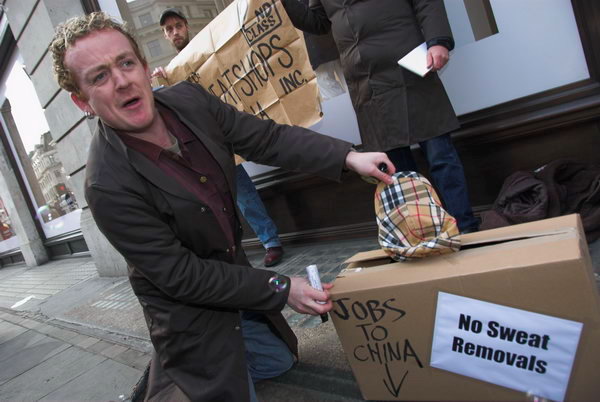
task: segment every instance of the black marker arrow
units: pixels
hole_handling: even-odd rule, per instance
[[[385,365],[387,376],[389,380],[389,385],[387,380],[383,378],[383,381],[390,394],[397,398],[400,392],[400,390],[406,377],[408,373],[408,369],[405,373],[402,379],[397,387],[396,387],[392,378],[392,375],[389,368],[387,362]]]

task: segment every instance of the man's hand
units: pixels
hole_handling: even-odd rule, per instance
[[[395,168],[385,153],[372,152],[362,153],[351,151],[347,155],[345,163],[347,168],[354,171],[362,176],[373,177],[387,184],[392,184],[393,181],[391,177],[395,172]],[[381,171],[379,167],[383,162],[387,167],[387,174]]]
[[[432,71],[437,71],[444,67],[444,65],[448,62],[449,58],[449,52],[447,48],[441,45],[436,45],[429,48],[427,54],[427,67],[432,69]]]
[[[330,311],[333,307],[332,302],[329,298],[329,293],[327,290],[332,288],[334,284],[324,283],[322,285],[324,290],[322,292],[311,287],[307,279],[300,277],[292,277],[290,283],[291,288],[288,297],[287,304],[295,311],[303,314],[318,315],[324,314]],[[320,304],[316,302],[316,300],[326,302],[325,304]]]
[[[155,68],[151,75],[152,78],[157,77],[165,79],[167,79],[167,76],[165,71],[163,67],[159,67]]]

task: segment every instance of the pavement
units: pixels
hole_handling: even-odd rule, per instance
[[[98,278],[92,257],[79,257],[52,261],[39,267],[29,268],[23,265],[0,268],[0,401],[30,401],[41,400],[114,401],[127,400],[150,359],[151,346],[142,312],[126,277]],[[301,361],[293,370],[275,379],[259,383],[256,387],[259,401],[363,401],[360,392],[344,354],[331,320],[322,324],[320,318],[301,315],[286,307],[283,313],[298,336]],[[369,238],[286,246],[284,260],[274,270],[287,275],[304,275],[305,266],[316,263],[324,282],[333,280],[341,269],[344,261],[357,252],[378,248],[375,238]],[[589,246],[598,284],[600,282],[600,240]],[[246,250],[251,263],[257,267],[262,267],[263,249]]]

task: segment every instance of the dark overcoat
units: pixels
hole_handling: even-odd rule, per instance
[[[131,285],[142,306],[158,361],[152,360],[160,375],[151,377],[149,387],[152,392],[161,391],[155,399],[173,400],[182,396],[193,401],[245,401],[249,399],[244,343],[241,332],[240,309],[263,312],[270,318],[276,333],[285,340],[292,351],[297,354],[297,340],[280,312],[286,303],[289,289],[278,293],[267,284],[275,272],[251,268],[241,247],[242,231],[237,214],[235,244],[228,244],[226,237],[211,210],[143,155],[126,147],[111,128],[101,122],[91,144],[86,174],[85,193],[91,211],[99,228],[109,241],[126,258]],[[218,163],[234,196],[236,192],[233,151],[250,161],[318,174],[334,180],[339,180],[351,144],[320,135],[308,130],[258,119],[223,103],[196,84],[183,82],[155,92],[155,100],[171,110],[200,140]]]
[[[291,20],[297,28],[315,34],[323,34],[331,31],[336,42],[351,98],[357,117],[363,146],[366,151],[384,151],[420,142],[458,129],[459,123],[437,73],[429,73],[423,78],[399,66],[397,61],[423,42],[442,37],[452,37],[444,6],[443,0],[310,0],[310,9],[298,0],[284,0],[284,5]]]

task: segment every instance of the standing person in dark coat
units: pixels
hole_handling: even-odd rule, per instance
[[[462,164],[448,134],[458,128],[459,124],[441,81],[436,72],[446,64],[454,43],[442,0],[310,0],[308,7],[299,0],[281,0],[296,28],[315,34],[325,34],[331,30],[339,51],[342,65],[357,118],[364,149],[368,151],[385,151],[398,170],[417,170],[409,146],[418,142],[426,156],[431,176],[443,199],[447,209],[457,220],[461,232],[477,231],[478,222],[472,213]],[[428,62],[433,70],[423,78],[398,66],[397,61],[423,42],[428,42]]]
[[[99,117],[97,131],[91,141],[86,169],[85,196],[98,228],[127,261],[129,280],[144,312],[154,350],[150,371],[146,399],[156,401],[256,401],[253,382],[279,375],[292,367],[297,351],[297,340],[280,312],[286,303],[297,312],[316,315],[331,311],[332,304],[327,291],[333,285],[325,284],[323,292],[312,289],[306,278],[282,276],[272,271],[251,268],[241,246],[242,232],[235,204],[236,184],[233,150],[248,160],[321,175],[338,181],[344,168],[391,183],[391,177],[377,170],[379,163],[385,163],[393,174],[394,167],[384,153],[359,153],[352,151],[351,144],[298,127],[277,124],[237,111],[197,85],[187,81],[153,92],[147,63],[131,34],[122,26],[102,12],[71,19],[59,26],[50,46],[54,71],[60,86],[71,94],[71,99],[85,114]]]

